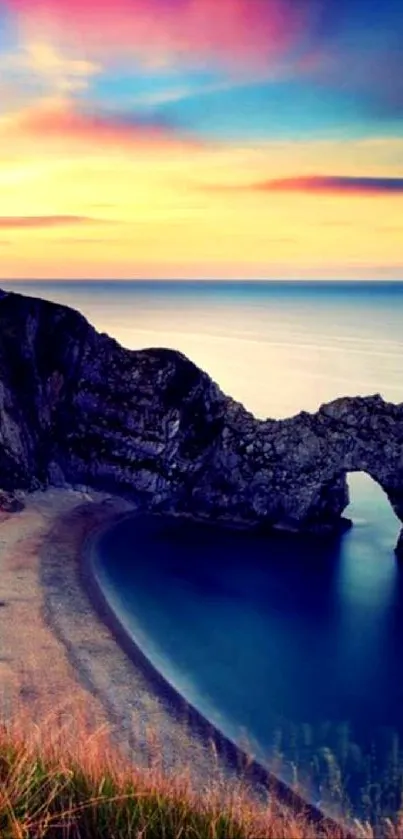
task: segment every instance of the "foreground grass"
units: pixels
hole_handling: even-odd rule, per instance
[[[106,731],[91,734],[83,727],[81,735],[72,740],[70,729],[47,726],[41,729],[16,723],[0,726],[0,839],[137,839],[257,839],[341,839],[347,833],[323,823],[312,824],[304,813],[294,814],[270,797],[268,804],[256,803],[242,782],[232,785],[216,780],[204,790],[197,791],[190,782],[189,773],[183,770],[171,775],[164,774],[157,761],[148,769],[135,769],[111,747]],[[389,822],[384,825],[383,835],[391,839],[403,838],[403,830]],[[356,824],[353,832],[359,837],[373,837],[370,828]]]

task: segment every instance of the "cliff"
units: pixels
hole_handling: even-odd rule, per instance
[[[321,407],[315,415],[304,412],[287,420],[257,420],[238,403],[224,395],[213,381],[182,354],[164,348],[129,352],[105,334],[99,334],[81,315],[70,308],[4,291],[0,296],[0,486],[4,503],[13,506],[12,493],[18,489],[30,490],[45,485],[83,484],[133,498],[149,509],[180,512],[246,526],[277,527],[295,531],[332,532],[340,527],[348,500],[347,471],[365,471],[381,485],[398,517],[403,521],[403,406],[386,403],[379,395],[339,399]],[[403,539],[401,535],[397,549],[403,557]]]

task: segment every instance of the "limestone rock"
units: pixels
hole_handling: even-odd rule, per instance
[[[343,524],[342,514],[349,501],[346,472],[365,471],[381,485],[398,517],[403,521],[403,405],[386,404],[379,395],[338,399],[321,407],[315,415],[303,412],[287,420],[257,420],[238,403],[223,394],[210,377],[179,352],[156,348],[138,351],[124,350],[116,341],[92,328],[82,315],[69,308],[17,294],[0,294],[0,487],[7,492],[50,485],[84,485],[134,498],[148,509],[184,513],[251,527],[278,528],[293,531],[336,532]],[[403,536],[397,548],[403,557]]]

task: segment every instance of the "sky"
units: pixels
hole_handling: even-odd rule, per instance
[[[403,0],[108,0],[0,0],[0,278],[166,278],[403,279]]]

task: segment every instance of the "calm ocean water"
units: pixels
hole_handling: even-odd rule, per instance
[[[99,330],[108,332],[129,348],[164,346],[179,349],[212,375],[222,388],[260,417],[277,417],[290,415],[303,409],[316,410],[319,404],[341,395],[381,392],[385,399],[403,402],[403,283],[279,283],[149,282],[72,282],[11,284],[3,281],[0,285],[55,300],[80,309]]]
[[[382,491],[366,475],[350,475],[351,506],[348,512],[356,526],[333,545],[306,544],[294,539],[241,537],[188,524],[159,520],[127,521],[103,538],[95,571],[122,623],[157,668],[198,709],[240,745],[248,743],[256,755],[286,779],[302,781],[312,799],[338,809],[342,786],[355,813],[374,817],[399,805],[403,774],[403,569],[397,565],[392,551],[400,527]],[[320,403],[344,395],[380,393],[388,400],[403,402],[403,284],[231,283],[76,283],[33,284],[17,287],[79,308],[99,330],[108,332],[127,347],[168,346],[182,350],[213,376],[220,386],[259,416],[283,417],[305,409],[316,410]]]

